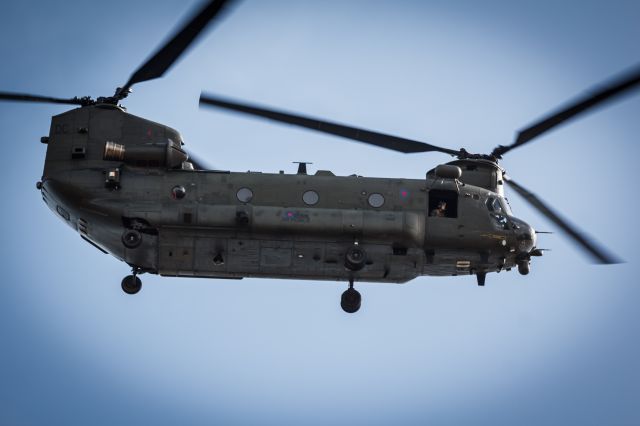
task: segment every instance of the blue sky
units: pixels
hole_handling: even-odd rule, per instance
[[[640,93],[549,133],[533,144],[511,152],[502,163],[512,177],[534,191],[625,260],[621,266],[593,266],[558,234],[541,236],[539,245],[553,250],[534,262],[526,278],[514,272],[489,275],[486,288],[477,288],[473,277],[419,278],[406,285],[359,284],[364,306],[357,315],[346,315],[339,308],[340,283],[245,279],[241,281],[178,279],[143,275],[144,289],[134,298],[119,290],[127,266],[87,245],[46,208],[34,186],[41,175],[45,151],[38,138],[48,133],[50,118],[65,107],[11,103],[0,104],[4,156],[1,258],[5,276],[0,287],[0,424],[309,424],[638,424],[640,391],[637,228],[636,167],[640,129]],[[450,159],[441,154],[404,155],[322,135],[199,108],[197,102],[201,89],[449,147],[483,152],[512,140],[514,132],[599,82],[640,62],[638,52],[640,6],[634,1],[529,2],[245,1],[240,3],[161,80],[139,84],[125,104],[131,113],[178,128],[191,150],[217,167],[236,171],[295,172],[293,161],[314,161],[311,170],[328,169],[337,174],[422,178],[427,170]],[[35,1],[4,2],[0,16],[0,89],[55,96],[110,95],[198,2],[168,1],[70,1],[59,3]],[[516,215],[542,231],[556,229],[513,194],[508,194]]]

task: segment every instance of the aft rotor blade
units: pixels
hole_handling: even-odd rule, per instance
[[[540,135],[592,108],[597,106],[601,106],[605,103],[612,100],[617,96],[630,92],[640,86],[640,65],[622,75],[605,82],[592,90],[586,95],[576,100],[560,110],[554,112],[527,128],[520,131],[514,143],[507,146],[500,146],[495,149],[492,154],[497,158],[514,148],[524,144],[534,139]]]
[[[212,19],[219,15],[222,9],[232,1],[230,0],[212,0],[205,4],[203,8],[190,20],[165,44],[157,50],[155,54],[136,70],[122,89],[125,94],[131,86],[137,83],[161,77],[172,65],[190,45]]]
[[[200,94],[200,105],[206,105],[269,119],[275,121],[309,129],[342,137],[381,147],[405,153],[413,153],[437,151],[453,155],[461,155],[459,151],[444,148],[417,141],[371,131],[300,115],[293,114],[272,109],[226,99],[209,94]]]
[[[563,230],[570,239],[588,253],[591,257],[594,263],[607,264],[612,264],[621,263],[621,260],[612,255],[605,249],[598,244],[593,240],[588,238],[573,225],[569,224],[569,222],[554,211],[538,197],[511,179],[505,177],[505,181],[519,194],[534,207],[550,220]]]
[[[16,101],[25,102],[48,103],[62,104],[83,105],[84,99],[76,97],[68,99],[42,96],[18,93],[0,92],[0,100]]]

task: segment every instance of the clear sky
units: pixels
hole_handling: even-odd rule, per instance
[[[120,291],[120,279],[129,272],[125,264],[90,247],[46,208],[34,186],[41,175],[45,149],[38,139],[49,132],[50,117],[65,110],[65,106],[0,103],[4,166],[0,170],[3,184],[0,307],[0,425],[89,424],[385,425],[640,424],[640,336],[637,178],[640,93],[553,131],[531,145],[511,152],[502,163],[509,173],[627,261],[617,266],[593,266],[558,234],[541,236],[539,245],[553,250],[532,263],[532,273],[524,278],[515,272],[488,275],[486,288],[477,288],[474,277],[420,278],[405,285],[359,284],[364,306],[355,316],[343,313],[338,305],[344,283],[244,279],[240,281],[180,279],[144,275],[142,292],[133,298]],[[312,161],[311,171],[327,168],[337,174],[423,178],[426,171],[449,158],[441,154],[405,155],[313,133],[197,107],[201,89],[453,148],[484,152],[512,140],[514,132],[592,86],[640,62],[640,4],[636,1],[267,1],[247,0],[240,3],[162,79],[140,84],[125,104],[130,112],[180,129],[189,148],[221,170],[296,171],[292,161]],[[10,1],[0,7],[0,89],[55,96],[108,95],[153,51],[197,1]],[[540,230],[555,231],[554,226],[509,192],[515,214]]]

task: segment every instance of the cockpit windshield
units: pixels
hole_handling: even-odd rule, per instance
[[[513,215],[512,212],[510,204],[507,198],[500,198],[500,202],[502,206],[503,210],[507,215],[511,216]]]

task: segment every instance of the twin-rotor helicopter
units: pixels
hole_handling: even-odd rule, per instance
[[[499,162],[504,155],[580,114],[639,86],[640,68],[599,86],[597,90],[519,132],[513,144],[496,146],[489,154],[474,154],[462,149],[456,150],[205,94],[200,97],[200,106],[219,108],[330,134],[405,153],[441,152],[456,159],[429,170],[423,179],[370,178],[355,176],[337,176],[324,169],[310,175],[302,162],[296,174],[242,173],[206,169],[185,151],[180,133],[172,128],[129,114],[121,104],[134,84],[161,77],[211,22],[218,18],[231,1],[214,0],[207,3],[110,96],[66,99],[15,93],[0,92],[0,100],[71,104],[77,107],[53,117],[49,135],[41,139],[47,146],[43,175],[37,186],[47,206],[92,246],[127,263],[133,271],[120,282],[126,294],[140,292],[142,272],[170,276],[233,279],[252,277],[346,281],[350,285],[340,298],[343,310],[353,314],[361,307],[361,295],[354,287],[355,281],[403,283],[422,275],[437,276],[475,275],[479,286],[484,286],[487,273],[514,269],[528,275],[532,258],[544,254],[537,244],[537,232],[526,222],[514,216],[503,194],[507,184],[559,228],[597,263],[610,264],[618,260],[551,209],[542,200],[508,177]]]

